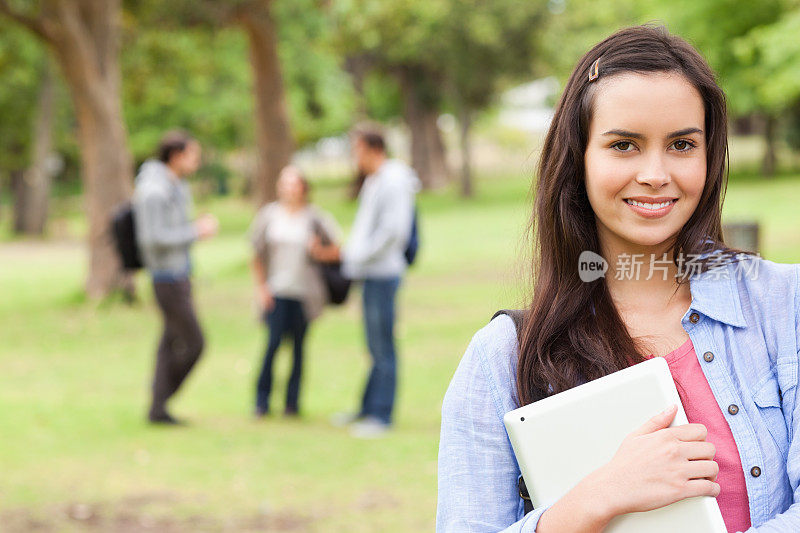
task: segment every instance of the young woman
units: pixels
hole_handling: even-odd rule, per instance
[[[793,439],[800,424],[797,401],[800,290],[798,265],[781,265],[739,253],[724,244],[721,229],[721,206],[726,184],[727,135],[725,98],[707,64],[689,44],[659,28],[645,26],[622,30],[595,46],[578,63],[560,100],[541,155],[533,219],[535,239],[532,300],[518,338],[511,318],[500,315],[474,336],[444,398],[439,459],[439,532],[600,532],[615,515],[656,509],[693,496],[716,496],[729,532],[800,532],[800,438]],[[502,422],[503,414],[533,400],[541,389],[553,394],[645,360],[654,354],[666,357],[691,424],[672,427],[674,405],[627,436],[610,462],[589,475],[553,505],[525,514],[517,487],[519,469]],[[603,278],[584,282],[578,273],[579,255],[585,251],[597,252],[610,266]]]
[[[308,203],[308,183],[296,167],[288,166],[281,172],[277,184],[278,200],[263,207],[257,214],[252,226],[251,235],[254,252],[252,267],[256,288],[256,295],[269,329],[269,338],[262,369],[257,382],[256,417],[262,417],[269,413],[269,401],[272,383],[272,367],[275,355],[284,336],[292,335],[294,361],[287,388],[284,415],[295,416],[299,414],[299,394],[303,356],[303,345],[308,324],[321,313],[328,294],[320,268],[311,256],[311,248],[319,249],[316,255],[338,251],[337,241],[339,230],[332,217]],[[320,231],[334,244],[324,247],[319,244]]]

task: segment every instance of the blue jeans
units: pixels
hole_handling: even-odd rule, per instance
[[[372,366],[363,396],[360,416],[376,417],[389,425],[391,421],[396,389],[396,377],[397,369],[394,333],[395,311],[395,298],[400,282],[400,277],[379,279],[365,279],[363,286],[363,309],[367,342],[372,361]]]
[[[302,370],[303,354],[303,344],[308,324],[300,301],[292,299],[276,298],[274,307],[266,316],[266,321],[269,327],[269,339],[261,372],[257,382],[256,407],[267,412],[269,408],[269,399],[272,386],[272,369],[275,355],[284,337],[289,333],[293,338],[293,351],[294,361],[286,392],[286,410],[296,412],[300,409],[298,401]]]

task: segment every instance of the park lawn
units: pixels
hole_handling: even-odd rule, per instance
[[[204,357],[173,405],[174,412],[191,420],[189,428],[151,428],[143,422],[159,324],[147,279],[138,275],[140,303],[131,307],[113,300],[98,304],[85,301],[80,290],[85,267],[84,248],[75,240],[1,242],[0,248],[0,531],[87,531],[258,531],[399,532],[432,530],[436,504],[436,461],[442,396],[470,337],[497,309],[521,302],[522,239],[530,205],[527,180],[521,177],[482,178],[477,199],[462,201],[449,191],[420,197],[422,244],[419,260],[404,281],[399,304],[400,385],[395,430],[383,440],[359,441],[327,423],[331,413],[355,409],[368,367],[361,329],[358,291],[343,308],[331,309],[310,329],[302,396],[303,421],[285,421],[276,416],[259,423],[251,418],[253,385],[266,335],[256,318],[248,268],[249,249],[245,235],[252,213],[251,206],[238,198],[201,198],[198,209],[217,213],[223,225],[220,237],[195,247],[195,297],[208,342]],[[732,178],[724,214],[727,220],[757,219],[762,224],[763,256],[779,261],[800,263],[800,176],[784,176],[768,182]],[[314,189],[315,200],[335,213],[345,227],[353,220],[354,204],[345,200],[343,183],[327,182]],[[280,411],[289,359],[286,346],[279,357],[273,408]],[[74,207],[64,210],[63,226],[81,227]]]

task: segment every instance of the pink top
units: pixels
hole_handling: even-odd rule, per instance
[[[703,424],[708,430],[707,440],[716,446],[715,460],[719,466],[717,481],[720,485],[721,491],[717,498],[721,513],[729,533],[744,532],[751,527],[748,498],[745,480],[737,447],[727,422],[719,407],[701,368],[691,340],[687,340],[682,346],[665,356],[689,422]]]

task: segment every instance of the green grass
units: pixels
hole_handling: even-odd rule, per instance
[[[358,293],[343,308],[331,309],[312,327],[308,343],[302,401],[305,417],[300,423],[274,418],[258,423],[250,418],[254,382],[265,339],[265,330],[256,320],[248,266],[249,247],[245,235],[252,213],[251,206],[239,199],[203,199],[199,209],[216,213],[223,223],[220,237],[195,247],[195,297],[208,342],[206,353],[172,407],[193,422],[187,429],[154,429],[143,423],[159,322],[147,280],[139,275],[140,304],[130,307],[116,303],[93,304],[80,297],[86,259],[81,245],[73,240],[28,241],[0,243],[0,523],[3,531],[25,531],[40,525],[43,531],[253,531],[396,532],[432,530],[436,503],[436,461],[441,400],[451,376],[472,334],[499,308],[512,306],[520,300],[517,259],[529,203],[526,180],[516,176],[480,180],[478,199],[463,202],[450,192],[421,197],[422,247],[419,262],[404,281],[399,300],[400,382],[396,429],[383,441],[356,441],[326,422],[333,412],[355,409],[368,367],[361,326]],[[764,256],[781,262],[800,262],[800,181],[796,175],[765,182],[733,177],[724,214],[728,220],[757,219],[763,226]],[[315,199],[348,226],[353,217],[354,204],[342,200],[342,185],[334,182],[316,188]],[[279,356],[274,406],[281,408],[289,356],[285,348]],[[65,219],[54,222],[70,228],[82,227],[73,199],[56,211]]]

